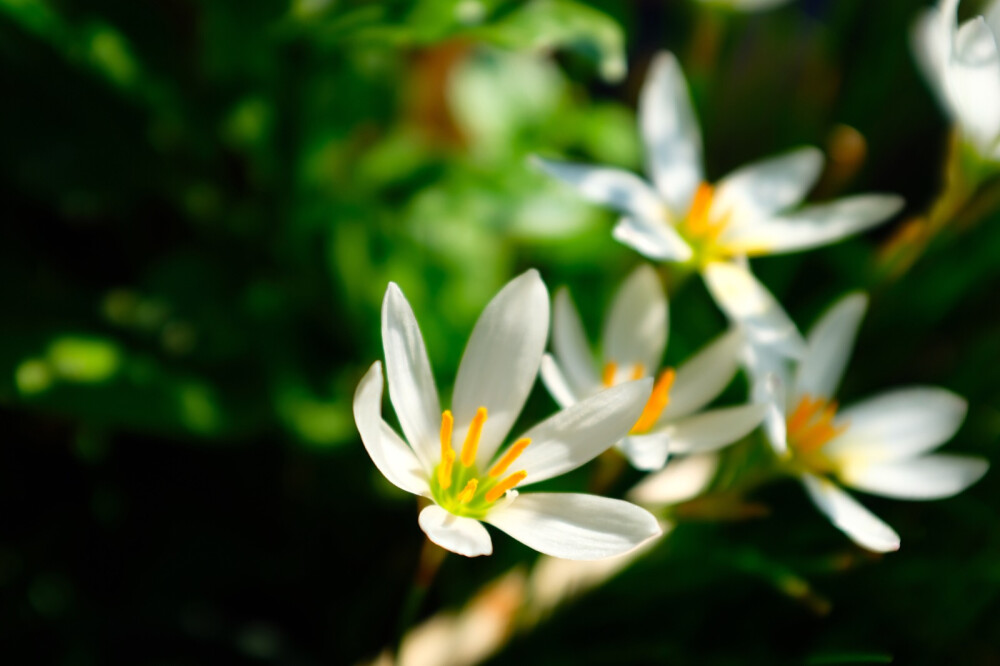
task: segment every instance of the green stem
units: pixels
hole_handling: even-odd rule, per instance
[[[421,551],[419,560],[410,589],[401,609],[392,648],[393,656],[393,663],[399,663],[400,651],[406,634],[415,622],[427,593],[433,582],[448,551],[446,551],[425,538]]]

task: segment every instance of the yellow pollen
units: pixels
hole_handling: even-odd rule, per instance
[[[509,467],[523,452],[531,442],[531,438],[523,438],[516,441],[510,448],[495,464],[489,471],[489,476],[495,478],[500,477]]]
[[[457,501],[461,503],[467,503],[471,501],[476,492],[478,485],[478,479],[471,479],[457,496]]]
[[[635,363],[633,367],[631,378],[633,380],[637,380],[643,378],[645,375],[645,370],[643,365],[639,363]]]
[[[527,472],[522,470],[514,473],[508,476],[487,492],[484,499],[488,502],[493,502],[500,498],[504,493],[513,488],[523,481],[527,477]]]
[[[442,453],[442,460],[441,464],[438,468],[438,482],[442,490],[446,490],[451,486],[452,480],[452,474],[453,466],[456,455],[453,449],[449,448]]]
[[[452,451],[451,443],[452,439],[454,419],[450,410],[445,410],[442,414],[442,419],[440,431],[441,457],[444,461],[448,451]]]
[[[617,371],[617,364],[613,361],[608,361],[605,365],[602,372],[602,384],[606,387],[613,387],[615,378]]]
[[[804,395],[787,420],[787,431],[789,443],[798,453],[814,453],[818,451],[828,442],[845,430],[846,424],[834,427],[833,423],[838,406],[837,401],[828,401],[821,399],[812,399],[809,395]]]
[[[685,227],[688,234],[693,237],[714,240],[720,235],[728,222],[729,215],[722,215],[713,220],[709,216],[714,198],[714,188],[709,183],[701,182],[697,189],[685,222]]]
[[[642,433],[651,429],[669,402],[669,393],[677,373],[670,367],[661,372],[654,386],[651,394],[639,418],[631,430],[632,433]]]
[[[473,418],[461,450],[461,461],[464,466],[469,467],[475,463],[479,442],[484,424],[487,418],[487,409],[484,407],[480,407]]]

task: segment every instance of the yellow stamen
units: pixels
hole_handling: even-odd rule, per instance
[[[606,387],[613,387],[615,378],[617,371],[617,364],[613,361],[608,361],[605,365],[602,372],[602,384]]]
[[[450,410],[445,410],[442,414],[442,419],[440,431],[441,457],[444,461],[448,451],[452,451],[451,441],[452,441],[454,419]]]
[[[631,378],[633,380],[637,380],[643,378],[645,375],[645,370],[643,364],[636,363],[633,367]]]
[[[484,499],[488,502],[494,502],[506,492],[516,486],[525,479],[527,475],[527,471],[519,471],[508,476],[487,492]]]
[[[834,401],[826,401],[822,399],[813,399],[806,395],[800,401],[787,421],[787,432],[790,445],[799,453],[813,453],[818,451],[828,442],[845,430],[846,424],[839,426],[832,425],[839,405]]]
[[[475,463],[479,442],[484,424],[487,418],[487,409],[484,407],[480,407],[473,418],[461,450],[461,461],[464,466],[469,467]]]
[[[468,503],[474,496],[478,486],[478,479],[471,479],[457,496],[457,501],[461,503]]]
[[[713,240],[719,236],[727,224],[729,217],[728,213],[721,216],[717,214],[713,220],[710,215],[714,198],[714,188],[709,183],[701,182],[698,187],[695,194],[684,225],[687,233],[692,237]]]
[[[452,471],[456,455],[453,449],[449,448],[442,453],[442,461],[438,469],[438,483],[442,490],[446,490],[452,485]]]
[[[671,368],[666,368],[659,376],[654,386],[651,394],[639,418],[632,429],[632,433],[641,433],[650,430],[654,425],[669,402],[669,393],[676,376],[675,371]]]
[[[501,476],[518,457],[522,454],[525,449],[531,442],[531,438],[523,438],[516,441],[510,448],[495,464],[489,471],[489,476],[495,478]]]

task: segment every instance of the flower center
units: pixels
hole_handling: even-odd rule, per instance
[[[498,499],[525,479],[528,473],[522,470],[501,478],[507,470],[523,452],[532,441],[528,438],[516,440],[493,465],[485,476],[480,474],[476,464],[479,442],[487,417],[487,408],[480,407],[473,418],[459,454],[452,447],[454,420],[450,409],[443,412],[440,433],[441,461],[436,468],[431,483],[432,494],[436,503],[454,515],[482,518]]]
[[[830,401],[820,398],[814,399],[804,394],[799,403],[788,417],[786,423],[789,449],[807,466],[823,470],[830,468],[830,464],[822,454],[823,446],[847,429],[847,424],[833,425],[838,406],[836,401]]]
[[[697,189],[687,216],[677,229],[693,248],[695,255],[706,259],[720,253],[717,243],[718,239],[728,224],[731,216],[728,212],[714,217],[710,216],[715,192],[714,187],[708,183],[702,182]]]
[[[659,375],[649,398],[639,418],[632,428],[629,434],[641,434],[649,431],[656,423],[663,411],[669,403],[669,393],[676,376],[675,370],[671,368],[665,368]],[[617,383],[618,374],[618,366],[614,361],[610,361],[605,364],[602,373],[602,382],[604,386],[609,388]],[[632,365],[632,371],[629,376],[631,380],[640,379],[645,376],[645,370],[643,365],[637,363]]]

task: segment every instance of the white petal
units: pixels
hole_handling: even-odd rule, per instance
[[[661,52],[653,60],[640,96],[639,105],[640,128],[645,147],[649,172],[658,190],[666,200],[675,215],[684,215],[688,211],[695,190],[704,179],[702,169],[702,142],[700,129],[683,73],[674,55],[668,52]]]
[[[865,293],[853,293],[842,298],[823,315],[812,328],[807,339],[807,350],[798,367],[795,385],[797,394],[828,399],[834,396],[852,351],[859,326],[867,308],[868,299]]]
[[[382,337],[385,356],[390,398],[404,434],[423,463],[425,468],[432,468],[436,460],[441,414],[440,402],[425,345],[411,307],[396,283],[390,283],[386,290],[382,307]]]
[[[555,296],[553,310],[553,347],[554,355],[568,382],[577,396],[589,395],[601,386],[600,379],[594,368],[594,360],[577,310],[567,289],[560,287]]]
[[[670,464],[657,473],[649,475],[629,491],[627,498],[631,501],[650,506],[663,506],[681,503],[697,497],[708,487],[714,477],[719,465],[719,455],[712,453],[687,456],[673,460]]]
[[[774,297],[748,270],[731,263],[711,262],[705,269],[704,274],[706,283],[717,304],[740,329],[752,344],[768,348],[781,355],[796,358],[803,353],[805,344],[794,324]]]
[[[828,516],[832,523],[860,546],[876,552],[886,552],[898,550],[900,543],[899,537],[894,530],[865,508],[853,498],[830,481],[806,474],[801,478],[812,500],[821,511]]]
[[[381,362],[375,362],[363,377],[356,390],[353,403],[354,418],[363,443],[373,462],[386,479],[398,487],[413,494],[429,496],[430,492],[426,474],[419,461],[407,444],[401,440],[384,421],[381,416],[382,380]]]
[[[490,512],[485,520],[528,546],[545,554],[566,559],[585,560],[601,559],[625,553],[661,533],[656,520],[650,513],[626,501],[584,494],[558,493],[527,493],[519,496],[506,507]]]
[[[868,194],[843,198],[827,203],[809,206],[780,217],[762,220],[735,228],[722,239],[728,251],[750,255],[778,254],[803,250],[835,242],[885,221],[900,211],[904,203],[903,199],[895,195]]]
[[[764,404],[767,409],[763,422],[765,435],[777,455],[783,456],[788,452],[785,407],[787,403],[786,396],[786,386],[776,373],[770,373],[754,384],[752,392],[752,400],[759,404]]]
[[[477,459],[481,466],[490,460],[519,414],[535,381],[548,335],[549,323],[549,308],[547,291],[537,271],[532,269],[511,280],[489,303],[477,321],[461,359],[453,393],[453,410],[455,422],[454,441],[463,442],[468,427],[479,407],[487,407],[488,415],[480,440]]]
[[[565,162],[555,161],[534,157],[532,163],[548,174],[575,188],[584,198],[591,202],[609,207],[622,213],[658,219],[665,215],[663,202],[652,187],[635,174],[620,169]]]
[[[648,379],[627,382],[603,391],[557,413],[523,435],[533,441],[516,461],[514,468],[528,472],[525,484],[534,483],[565,473],[586,463],[610,447],[627,433],[638,419],[651,392],[652,380]]]
[[[668,261],[687,262],[693,255],[693,250],[680,236],[674,228],[664,221],[651,221],[633,216],[628,216],[620,219],[611,234],[615,240],[634,249],[645,257],[660,261]]]
[[[441,547],[458,554],[470,557],[492,554],[492,543],[488,531],[479,521],[471,518],[456,516],[437,505],[429,505],[420,512],[418,519],[419,525],[431,541]]]
[[[987,152],[996,141],[1000,132],[1000,54],[995,37],[981,15],[963,24],[955,37],[954,50],[946,72],[947,91],[963,129],[981,151]]]
[[[925,10],[919,16],[913,28],[911,38],[917,61],[937,98],[948,113],[954,113],[945,88],[945,80],[947,64],[950,57],[953,26],[958,0],[947,0],[939,6]]]
[[[738,330],[733,329],[719,336],[696,354],[677,368],[675,379],[669,395],[669,402],[662,415],[663,419],[672,420],[695,412],[716,398],[728,385],[738,369],[742,344],[742,336]]]
[[[967,404],[963,398],[947,390],[934,387],[912,387],[884,393],[842,410],[835,423],[848,425],[846,431],[824,447],[824,454],[840,464],[889,461],[911,458],[936,448],[951,438],[959,428],[965,416]]]
[[[739,226],[741,219],[753,220],[774,214],[801,203],[820,175],[823,164],[823,153],[814,147],[804,147],[753,163],[741,168],[720,180],[713,203],[713,217],[730,213],[734,216],[729,224]]]
[[[839,470],[839,476],[845,485],[874,494],[901,499],[924,500],[947,498],[959,493],[980,479],[988,469],[988,462],[980,458],[943,454],[938,454],[873,464],[850,464]]]
[[[651,266],[644,264],[638,267],[624,282],[615,294],[604,323],[603,340],[604,361],[612,361],[623,367],[637,363],[642,365],[645,375],[653,374],[658,367],[667,343],[668,329],[668,303],[657,273]]]
[[[628,435],[616,445],[632,466],[639,470],[646,471],[652,471],[664,468],[670,454],[671,436],[666,432],[652,432],[646,434]]]
[[[549,354],[544,354],[540,369],[540,375],[542,380],[553,399],[564,409],[576,403],[578,399],[556,360]]]
[[[666,430],[671,436],[670,450],[671,454],[682,453],[703,453],[710,452],[731,444],[749,433],[759,425],[765,417],[767,406],[759,404],[748,404],[739,406],[715,409],[684,418],[667,426]]]

